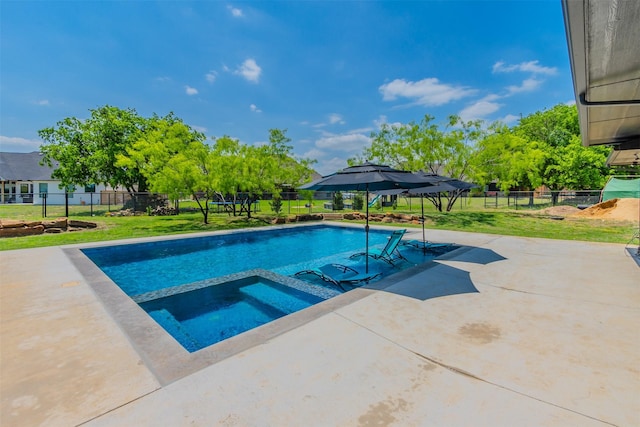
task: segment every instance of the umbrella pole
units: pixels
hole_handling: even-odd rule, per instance
[[[368,237],[369,229],[368,219],[369,211],[369,203],[368,196],[369,198],[368,185],[366,188],[366,195],[365,199],[366,207],[366,221],[365,230],[366,238],[365,261],[365,273],[368,274],[369,260],[368,256],[369,242],[369,235]]]
[[[426,246],[425,227],[424,207],[423,199],[423,195],[421,193],[421,217],[422,227],[423,247],[423,254],[426,254]]]

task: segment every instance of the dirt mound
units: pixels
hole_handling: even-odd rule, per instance
[[[576,213],[571,216],[577,217],[620,220],[637,221],[640,214],[639,210],[640,199],[632,198],[624,198],[622,199],[612,199],[592,206],[582,211]]]
[[[577,207],[571,206],[556,206],[552,207],[549,207],[538,212],[543,215],[560,216],[567,216],[575,214],[581,211]]]

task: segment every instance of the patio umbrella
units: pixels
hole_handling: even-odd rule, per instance
[[[423,252],[427,251],[426,243],[423,196],[426,194],[433,194],[442,192],[457,191],[465,191],[477,187],[477,185],[449,177],[430,173],[420,172],[416,174],[426,181],[431,183],[430,185],[421,187],[416,187],[408,189],[393,189],[379,192],[385,195],[405,193],[420,195],[421,203],[421,215],[423,246]]]
[[[431,181],[422,175],[396,169],[390,167],[385,165],[378,165],[367,162],[361,165],[349,167],[320,179],[304,185],[299,188],[302,189],[321,191],[365,191],[366,195],[366,217],[365,234],[366,246],[365,250],[366,260],[366,269],[365,273],[368,273],[369,225],[368,219],[369,211],[368,201],[369,191],[375,191],[397,189],[405,189],[423,187],[430,185]]]
[[[434,185],[420,188],[413,188],[407,191],[411,194],[421,194],[422,222],[423,252],[427,252],[424,219],[424,211],[423,196],[426,194],[432,194],[441,192],[456,191],[466,191],[477,186],[477,185],[456,179],[435,174],[430,174],[422,173],[423,177],[429,177],[435,181]]]

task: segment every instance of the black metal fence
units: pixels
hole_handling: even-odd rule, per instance
[[[532,209],[539,209],[547,207],[561,205],[579,207],[585,207],[599,203],[601,196],[601,190],[565,190],[563,191],[524,191],[502,192],[497,191],[484,193],[484,208],[491,208]]]
[[[77,215],[88,216],[113,215],[123,216],[130,215],[169,215],[199,208],[193,200],[172,201],[164,194],[148,193],[131,193],[124,191],[103,191],[73,196],[65,193],[45,193],[21,194],[19,198],[3,200],[5,205],[14,204],[23,209],[41,210],[42,217],[51,217]],[[562,205],[584,207],[599,203],[601,195],[600,190],[581,190],[579,191],[534,191],[466,193],[460,196],[454,205],[454,209],[540,209],[551,206]],[[251,212],[273,213],[277,208],[282,214],[315,213],[342,210],[365,210],[362,201],[363,194],[348,192],[342,192],[342,203],[336,205],[333,192],[314,192],[309,200],[297,192],[282,192],[280,196],[280,203],[273,203],[272,194],[264,194],[259,200],[251,202]],[[373,194],[368,202],[370,210],[379,211],[395,209],[414,212],[421,209],[420,195],[409,196],[405,195],[394,197],[377,197]],[[209,208],[211,213],[237,214],[242,212],[241,205],[246,209],[246,203],[241,196],[222,200],[209,200]],[[424,200],[425,207],[429,207],[430,203]]]

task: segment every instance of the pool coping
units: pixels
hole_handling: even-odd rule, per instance
[[[266,227],[255,229],[231,230],[104,242],[93,244],[82,244],[61,248],[87,282],[102,304],[132,345],[146,365],[162,386],[167,385],[220,361],[253,347],[267,342],[276,337],[368,296],[377,291],[383,290],[406,278],[438,265],[432,261],[411,267],[383,278],[378,281],[334,297],[297,312],[288,315],[192,353],[190,353],[156,322],[129,296],[92,262],[81,250],[87,248],[179,239],[221,235],[230,233],[270,231],[284,228],[318,226],[318,223],[311,223]],[[361,228],[357,225],[328,222],[324,225],[354,228]],[[461,247],[443,255],[452,256],[465,248]],[[381,230],[394,230],[399,227],[375,226]]]

